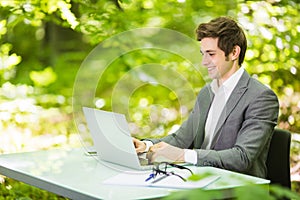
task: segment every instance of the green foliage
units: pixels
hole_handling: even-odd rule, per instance
[[[195,174],[194,174],[188,177],[188,180],[193,181],[197,181],[210,176],[212,175],[214,175],[208,172],[205,173],[203,173],[199,174],[201,173]]]
[[[39,189],[35,187],[19,182],[15,181],[11,179],[5,179],[5,181],[1,184],[0,185],[0,200],[17,200],[15,199],[22,200],[62,200],[67,198],[62,197],[44,190]]]
[[[223,196],[221,192],[220,191],[210,190],[212,191],[207,191],[200,189],[195,189],[191,190],[187,190],[179,192],[175,192],[168,196],[162,199],[169,200],[197,200],[201,198],[201,200],[207,200],[218,199],[222,199]]]
[[[51,67],[47,67],[42,71],[31,71],[29,75],[31,80],[32,80],[35,86],[40,87],[45,87],[56,81],[57,77],[57,75],[56,75]]]
[[[26,151],[46,148],[74,143],[73,141],[74,135],[73,128],[70,124],[72,123],[72,119],[67,106],[66,107],[65,97],[60,95],[41,94],[38,88],[22,84],[14,85],[9,82],[5,82],[0,89],[0,130],[1,128],[0,137],[1,137],[0,144],[0,153]]]
[[[199,189],[180,191],[172,193],[168,196],[162,199],[171,200],[197,200],[200,198],[204,200],[221,199],[225,196],[232,195],[236,197],[233,199],[242,200],[246,200],[261,199],[270,200],[285,199],[283,198],[298,200],[300,199],[300,195],[285,188],[280,187],[276,185],[270,185],[269,187],[265,185],[245,185],[247,186],[237,187],[230,191],[226,190],[225,191],[215,190],[206,191],[205,189]]]
[[[246,60],[245,67],[249,72],[258,77],[259,80],[268,85],[277,93],[280,101],[280,109],[279,126],[283,128],[296,132],[300,132],[300,115],[298,114],[300,110],[299,104],[300,96],[300,72],[299,74],[300,67],[299,63],[300,57],[300,43],[299,39],[300,35],[300,20],[298,16],[300,5],[295,1],[284,1],[272,4],[264,1],[250,1],[248,2],[239,4],[240,9],[239,20],[247,31],[248,35],[248,48],[245,59]]]
[[[119,1],[99,1],[89,0],[83,1],[79,0],[75,0],[76,4],[78,4],[78,12],[81,14],[79,19],[80,23],[79,28],[81,32],[88,36],[89,40],[92,44],[96,44],[113,35],[131,29],[145,27],[163,27],[177,30],[194,38],[194,31],[197,24],[202,21],[205,21],[209,18],[221,15],[226,15],[228,11],[235,10],[237,3],[235,0],[219,1],[179,1],[175,0],[161,1],[151,0]]]
[[[21,61],[21,57],[19,56],[15,53],[10,54],[11,48],[12,50],[12,45],[8,43],[5,43],[0,46],[0,58],[1,62],[0,69],[0,74],[1,80],[0,78],[0,83],[3,84],[5,80],[8,80],[14,77],[15,75],[15,66],[19,64]]]

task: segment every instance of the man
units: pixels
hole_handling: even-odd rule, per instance
[[[133,138],[137,153],[146,152],[151,162],[163,161],[178,162],[188,162],[200,166],[212,166],[243,173],[263,178],[266,177],[266,161],[271,137],[278,118],[278,113],[279,107],[278,100],[274,92],[256,80],[250,77],[242,66],[247,46],[245,34],[235,21],[227,17],[219,17],[207,23],[200,24],[196,30],[197,38],[201,43],[201,53],[203,57],[202,63],[207,69],[212,82],[201,89],[199,93],[194,107],[189,117],[176,132],[161,139],[149,139],[141,141]]]

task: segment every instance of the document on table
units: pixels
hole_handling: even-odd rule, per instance
[[[153,179],[147,181],[145,180],[149,177],[149,173],[128,173],[124,172],[114,176],[104,181],[103,184],[118,185],[134,186],[155,187],[173,188],[176,189],[185,189],[202,188],[212,183],[221,177],[217,175],[213,175],[207,176],[201,179],[196,181],[192,181],[190,180],[184,181],[178,177],[173,175],[172,176],[158,175]],[[165,177],[158,181],[154,181],[159,179],[162,177]]]

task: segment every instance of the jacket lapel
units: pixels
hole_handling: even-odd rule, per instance
[[[214,147],[218,139],[221,132],[220,131],[220,130],[224,123],[227,118],[238,103],[243,95],[247,89],[248,82],[250,78],[249,74],[245,71],[244,72],[242,76],[229,98],[221,114],[215,129],[214,136],[211,148],[215,148]]]
[[[199,117],[195,123],[193,124],[197,124],[197,126],[195,130],[197,130],[197,132],[194,144],[194,148],[200,148],[202,143],[203,143],[205,130],[205,125],[209,109],[211,105],[212,101],[214,97],[214,94],[211,89],[210,85],[207,85],[206,88],[200,96],[197,103],[198,103],[199,109]]]

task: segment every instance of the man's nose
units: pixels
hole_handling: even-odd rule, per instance
[[[202,58],[202,65],[207,66],[209,63],[209,59],[207,55],[205,53]]]

